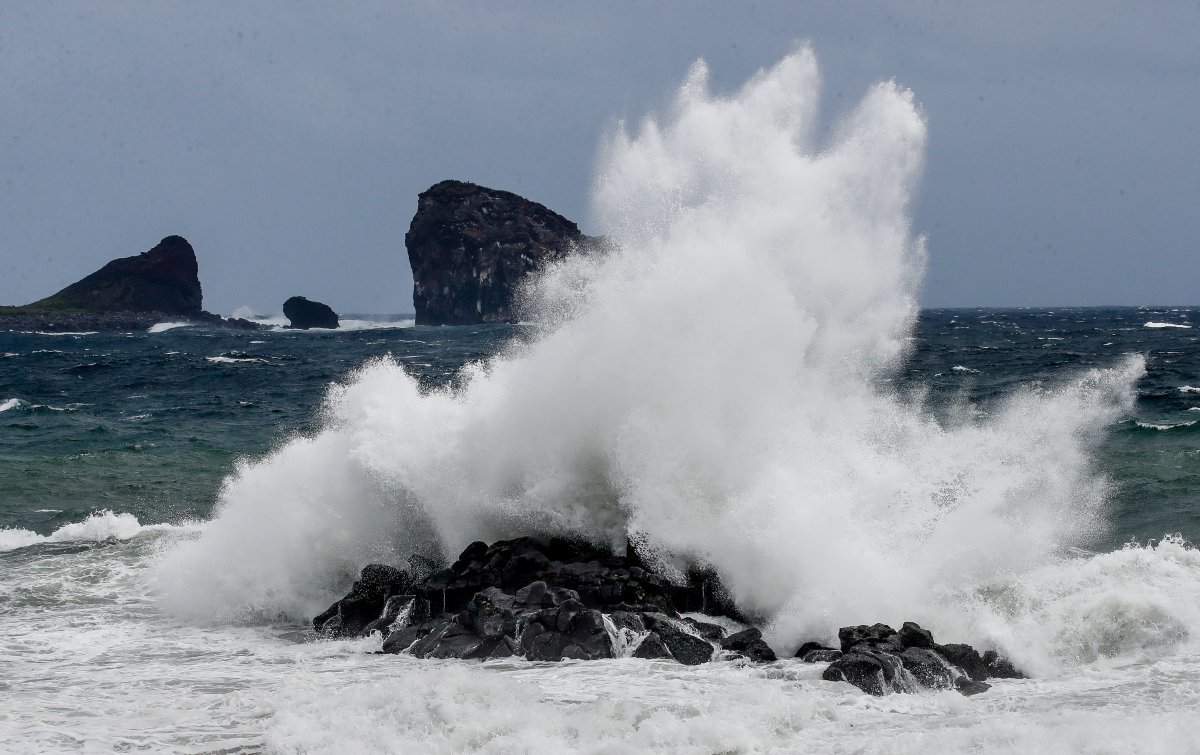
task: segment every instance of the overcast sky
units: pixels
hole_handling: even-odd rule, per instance
[[[835,120],[877,80],[892,78],[913,89],[930,122],[927,165],[915,211],[915,229],[929,235],[930,262],[922,302],[928,306],[1200,303],[1200,2],[881,2],[631,2],[87,3],[0,1],[0,303],[25,303],[56,291],[112,259],[144,251],[169,233],[187,236],[198,253],[206,309],[227,313],[242,305],[273,313],[294,293],[325,301],[341,312],[411,312],[411,279],[403,240],[420,191],[442,178],[458,178],[521,193],[597,231],[587,222],[588,192],[598,141],[620,117],[635,119],[663,107],[695,58],[709,61],[714,88],[728,90],[807,39],[819,58],[826,82],[826,116]]]

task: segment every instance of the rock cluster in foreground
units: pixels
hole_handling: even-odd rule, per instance
[[[912,622],[906,622],[899,631],[883,624],[844,627],[839,630],[840,651],[824,648],[806,648],[805,659],[821,654],[819,659],[832,661],[821,677],[829,681],[846,681],[871,694],[880,695],[890,692],[914,692],[923,689],[956,689],[967,696],[985,691],[991,686],[984,682],[990,678],[1023,678],[1010,662],[991,650],[981,654],[971,646],[963,644],[937,644],[929,631]]]
[[[720,591],[709,578],[697,576],[682,587],[647,569],[635,555],[617,556],[577,542],[521,539],[469,545],[451,567],[438,571],[414,558],[406,570],[384,565],[368,565],[348,595],[312,620],[317,631],[332,637],[365,636],[377,631],[384,635],[383,652],[434,658],[490,659],[518,657],[533,661],[588,660],[619,657],[673,660],[690,666],[720,659],[744,658],[759,664],[778,660],[758,630],[732,618],[732,606],[717,599]],[[928,631],[908,622],[899,632],[884,625],[843,628],[839,633],[841,651],[807,642],[796,655],[801,661],[830,663],[822,678],[848,682],[871,694],[953,688],[970,695],[987,689],[984,678],[1020,676],[1010,663],[991,652],[981,655],[968,645],[937,645]],[[678,608],[702,606],[719,615],[706,622],[680,614]]]

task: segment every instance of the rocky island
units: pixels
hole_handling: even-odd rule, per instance
[[[302,296],[292,296],[283,303],[283,313],[289,321],[288,329],[309,329],[313,328],[334,329],[339,328],[339,319],[336,313],[326,304],[310,300]]]
[[[181,236],[173,235],[163,239],[150,250],[138,255],[112,260],[100,269],[50,296],[24,306],[0,307],[0,329],[47,331],[128,330],[147,328],[164,320],[177,320],[245,329],[257,328],[257,324],[241,319],[227,319],[203,310],[197,260],[192,246]]]
[[[573,252],[594,248],[600,240],[583,235],[576,224],[542,205],[513,193],[448,179],[438,183],[419,195],[418,207],[405,238],[414,283],[413,298],[417,325],[456,325],[515,321],[514,296],[518,287],[528,275]]]

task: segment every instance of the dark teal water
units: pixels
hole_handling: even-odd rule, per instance
[[[184,327],[159,333],[60,335],[0,332],[0,527],[29,529],[45,534],[103,508],[133,514],[143,523],[175,523],[209,516],[221,482],[240,457],[257,457],[291,434],[317,431],[325,389],[369,360],[391,354],[430,387],[451,382],[463,364],[486,357],[525,332],[520,326],[420,327],[332,332],[267,331],[251,333]],[[934,310],[922,312],[910,361],[895,383],[899,390],[927,389],[934,408],[965,397],[983,411],[1024,383],[1057,383],[1081,368],[1112,365],[1125,353],[1146,354],[1149,371],[1139,384],[1136,415],[1113,425],[1096,463],[1117,483],[1112,501],[1110,545],[1133,538],[1147,539],[1178,531],[1194,542],[1200,539],[1200,392],[1200,351],[1200,327],[1145,327],[1148,322],[1191,326],[1200,319],[1191,309],[1116,309],[992,310]]]

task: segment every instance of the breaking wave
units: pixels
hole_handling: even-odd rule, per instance
[[[667,114],[617,128],[603,146],[593,192],[595,222],[613,242],[610,252],[569,258],[526,288],[522,305],[536,336],[465,370],[457,387],[427,391],[395,360],[374,361],[328,392],[320,434],[293,438],[264,460],[243,463],[224,483],[216,514],[201,537],[166,555],[157,571],[165,599],[178,613],[220,621],[284,613],[304,620],[324,607],[368,561],[400,562],[407,554],[453,555],[470,541],[539,533],[570,535],[624,549],[628,538],[665,572],[699,561],[714,567],[741,607],[768,622],[768,639],[782,649],[859,622],[918,620],[941,636],[1000,645],[1034,665],[1063,661],[1057,649],[1030,650],[1035,618],[1062,622],[1104,596],[1059,583],[1137,554],[1124,551],[1090,560],[1076,554],[1105,533],[1108,483],[1090,460],[1107,427],[1128,415],[1145,362],[1138,356],[1018,391],[981,417],[969,407],[934,407],[891,386],[909,347],[926,250],[910,229],[909,204],[921,170],[927,128],[911,93],[893,83],[877,84],[824,138],[817,112],[821,81],[812,51],[802,48],[728,95],[710,93],[704,63],[694,65]],[[1026,591],[1053,590],[1074,607],[1051,610]],[[1200,567],[1188,560],[1186,590],[1200,586]],[[1181,628],[1200,618],[1172,613]],[[1121,645],[1095,641],[1099,654]]]
[[[101,510],[91,514],[84,521],[63,525],[47,536],[33,531],[17,528],[0,528],[0,553],[44,543],[88,542],[103,542],[109,540],[128,540],[144,533],[180,529],[179,526],[167,524],[142,525],[134,515],[127,513],[115,513],[109,510]]]

